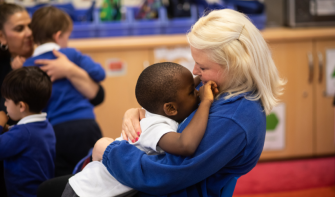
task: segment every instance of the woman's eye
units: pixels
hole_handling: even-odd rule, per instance
[[[200,67],[200,70],[206,70],[204,68]]]
[[[15,27],[15,31],[19,32],[23,31],[23,26],[20,25],[20,26]]]

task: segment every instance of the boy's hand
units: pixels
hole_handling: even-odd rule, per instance
[[[219,92],[217,86],[217,84],[213,81],[208,81],[204,86],[200,87],[199,92],[200,98],[202,102],[205,101],[210,101],[208,102],[213,103],[215,95],[217,95]]]
[[[7,123],[9,118],[5,112],[4,111],[0,111],[0,126],[5,127],[6,123]]]

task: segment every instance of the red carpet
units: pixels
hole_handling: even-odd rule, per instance
[[[326,158],[307,159],[287,161],[265,162],[258,163],[254,169],[246,175],[239,178],[235,190],[234,195],[253,194],[280,192],[299,190],[304,190],[314,188],[335,186],[335,157],[328,157]]]

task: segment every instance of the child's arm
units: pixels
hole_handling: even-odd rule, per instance
[[[200,94],[201,102],[195,114],[190,122],[187,126],[182,132],[183,133],[170,132],[163,135],[158,143],[158,146],[165,151],[172,154],[186,156],[193,155],[201,141],[206,130],[208,120],[209,112],[210,107],[214,99],[214,94],[218,93],[217,86],[214,81],[208,81],[204,86],[200,88]]]

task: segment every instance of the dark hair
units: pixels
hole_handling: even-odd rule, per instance
[[[51,6],[47,6],[45,7],[39,8],[33,15],[32,17],[31,26],[34,42],[38,44],[43,44],[49,42],[54,41],[53,36],[53,35],[59,31],[63,32],[64,33],[69,30],[70,27],[72,27],[72,21],[69,15],[61,10],[55,7]]]
[[[3,97],[12,100],[16,104],[21,101],[26,103],[29,107],[29,111],[35,113],[40,113],[46,106],[49,99],[51,95],[52,87],[52,83],[48,75],[38,67],[34,66],[30,66],[28,67],[24,67],[11,71],[5,78],[1,87],[1,92]]]
[[[157,63],[150,66],[143,70],[139,77],[136,85],[135,92],[136,98],[138,102],[143,108],[152,113],[157,113],[160,107],[162,107],[164,103],[176,101],[176,97],[180,82],[178,78],[180,75],[186,68],[178,64],[170,62],[164,62],[162,63]]]
[[[9,17],[14,14],[18,12],[26,11],[26,9],[19,5],[10,3],[0,3],[0,30],[3,30],[3,27],[6,22],[7,22],[8,18]]]

